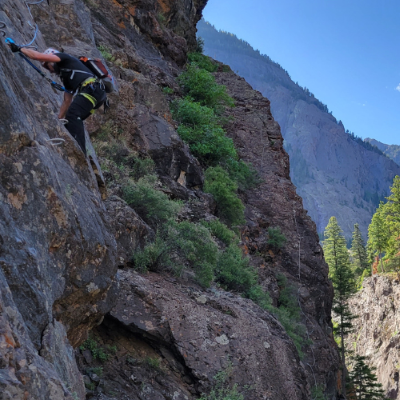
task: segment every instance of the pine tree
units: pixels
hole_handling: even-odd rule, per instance
[[[338,324],[334,328],[334,334],[340,335],[340,349],[342,368],[342,381],[344,386],[346,382],[346,364],[344,338],[347,333],[351,332],[352,328],[352,320],[354,317],[351,313],[348,306],[348,298],[353,294],[355,289],[353,272],[351,271],[348,252],[346,246],[346,241],[342,231],[335,217],[331,217],[324,233],[325,239],[323,244],[325,259],[329,267],[329,273],[334,289],[334,297],[332,310],[338,316],[339,320]]]
[[[352,238],[352,245],[351,249],[352,259],[352,268],[355,275],[359,277],[367,275],[364,271],[365,270],[369,271],[369,266],[367,253],[364,241],[358,224],[354,224],[354,230]],[[362,280],[360,283],[362,284]]]
[[[377,210],[373,216],[370,224],[368,230],[368,248],[372,258],[376,253],[380,261],[381,272],[384,272],[382,260],[382,256],[388,246],[389,236],[388,225],[387,227],[386,219],[387,205],[381,202]]]
[[[358,355],[354,357],[353,369],[349,374],[349,382],[347,394],[349,398],[357,400],[385,400],[386,398],[381,384],[377,382],[377,378],[374,372],[374,369],[368,366],[366,362],[366,357]]]

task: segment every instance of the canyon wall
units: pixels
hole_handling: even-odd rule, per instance
[[[176,124],[171,117],[166,87],[178,97],[183,95],[176,79],[183,69],[188,51],[195,47],[195,27],[206,1],[69,0],[31,5],[32,17],[23,0],[5,0],[0,6],[0,20],[6,24],[7,35],[19,43],[29,43],[34,33],[27,22],[38,23],[37,47],[42,51],[50,45],[76,56],[83,54],[102,58],[115,76],[118,90],[110,96],[111,107],[107,115],[99,112],[87,123],[88,159],[56,117],[62,100],[30,66],[4,44],[0,44],[1,152],[0,221],[0,399],[175,399],[195,399],[217,387],[215,377],[224,372],[226,384],[233,385],[248,399],[310,399],[312,390],[321,389],[329,400],[336,399],[340,383],[337,378],[338,356],[332,333],[330,313],[333,294],[316,229],[290,179],[289,157],[284,149],[279,125],[272,117],[269,101],[228,68],[221,65],[214,75],[235,100],[235,107],[227,111],[227,133],[234,141],[242,159],[253,163],[261,182],[257,187],[239,193],[245,205],[246,223],[240,227],[241,247],[258,273],[261,287],[269,293],[276,307],[281,289],[276,276],[284,275],[292,287],[299,305],[306,339],[301,360],[295,345],[275,315],[236,293],[225,291],[215,283],[206,290],[196,282],[189,269],[176,276],[167,271],[140,273],[132,269],[132,254],[154,239],[155,231],[123,199],[123,168],[109,165],[105,149],[117,152],[122,159],[132,154],[154,160],[160,191],[184,204],[180,219],[194,222],[215,218],[215,203],[210,195],[203,192],[204,174],[199,163],[176,133]],[[268,227],[279,227],[288,240],[281,250],[274,249],[268,242]],[[59,146],[49,139],[60,138],[65,141]],[[99,360],[100,349],[105,349],[108,355]]]
[[[289,154],[291,162],[291,177],[297,188],[298,194],[303,198],[304,206],[317,226],[318,233],[322,236],[330,217],[335,216],[344,232],[347,240],[351,239],[355,222],[359,225],[366,241],[368,226],[379,202],[389,195],[389,189],[395,176],[400,174],[400,167],[381,152],[372,151],[361,139],[357,140],[347,133],[341,121],[337,121],[324,104],[320,101],[307,89],[292,81],[288,72],[267,56],[254,49],[247,43],[226,32],[219,32],[213,27],[202,20],[198,25],[199,30],[198,35],[204,39],[205,43],[204,49],[206,54],[228,65],[271,101],[272,114],[280,126],[285,142],[285,149]]]

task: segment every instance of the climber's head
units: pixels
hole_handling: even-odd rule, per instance
[[[54,63],[48,62],[44,62],[43,61],[42,66],[48,70],[52,73],[54,73],[55,72]],[[53,48],[49,48],[42,54],[54,54],[59,53],[61,52]]]

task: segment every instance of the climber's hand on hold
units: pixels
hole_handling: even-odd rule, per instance
[[[11,38],[7,38],[6,41],[6,43],[10,48],[12,52],[19,52],[21,51],[21,47],[16,44]]]

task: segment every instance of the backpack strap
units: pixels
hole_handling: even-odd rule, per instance
[[[60,71],[65,72],[71,72],[71,76],[68,78],[72,80],[76,72],[77,73],[82,73],[88,75],[94,76],[94,74],[90,72],[78,70],[64,69],[60,69]]]

